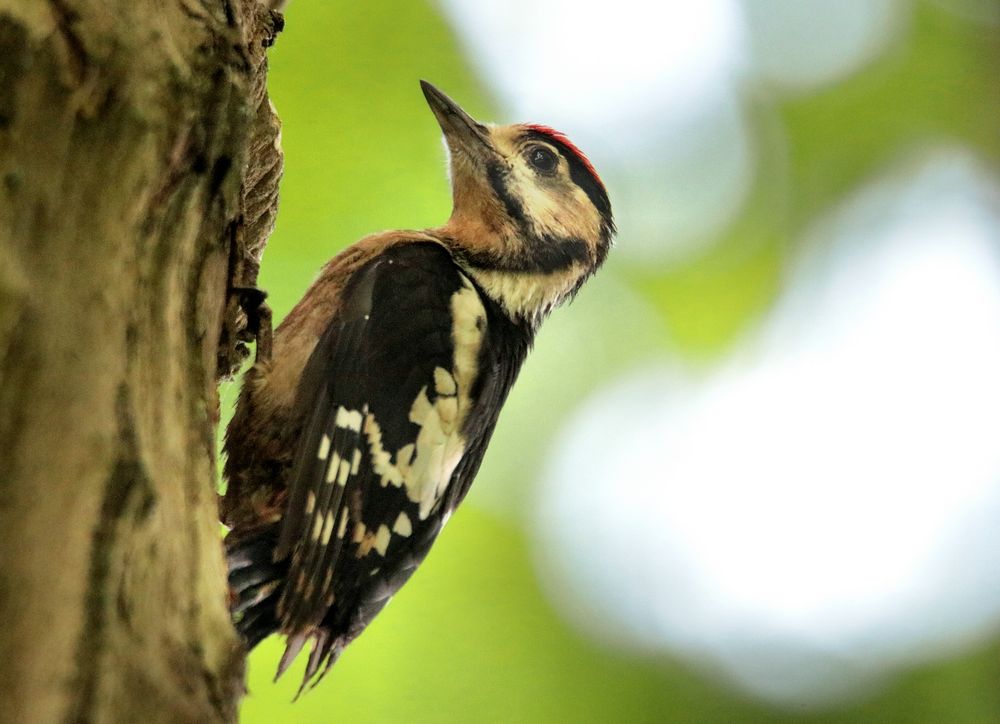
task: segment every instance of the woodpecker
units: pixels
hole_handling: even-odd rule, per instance
[[[227,489],[221,503],[221,519],[229,528],[226,544],[234,622],[249,650],[272,632],[285,635],[287,645],[276,674],[280,677],[308,641],[312,646],[302,685],[319,682],[349,643],[359,635],[417,568],[475,478],[502,406],[530,348],[539,325],[552,309],[572,296],[606,259],[615,229],[607,191],[588,158],[563,134],[541,124],[487,125],[478,122],[432,84],[421,81],[422,91],[442,130],[448,152],[454,211],[443,226],[421,231],[388,231],[364,238],[329,261],[304,296],[265,343],[259,339],[257,361],[247,373],[225,441]]]

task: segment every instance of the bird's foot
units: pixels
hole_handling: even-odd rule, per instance
[[[231,292],[235,295],[241,308],[246,316],[247,322],[245,330],[240,334],[239,339],[241,343],[256,342],[256,362],[270,360],[272,348],[272,311],[266,302],[267,292],[256,287],[232,287]]]

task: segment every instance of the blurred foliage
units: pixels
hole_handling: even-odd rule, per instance
[[[865,701],[825,714],[777,712],[735,695],[705,676],[674,662],[625,657],[588,642],[561,622],[540,591],[523,526],[484,511],[479,486],[509,492],[536,474],[552,429],[580,396],[621,369],[665,348],[695,359],[718,353],[765,311],[777,295],[792,244],[811,221],[879,168],[915,145],[950,139],[969,145],[994,164],[1000,159],[1000,51],[995,28],[973,25],[932,5],[916,3],[904,39],[861,72],[825,90],[784,99],[779,88],[748,88],[752,122],[761,142],[756,185],[742,215],[718,244],[688,265],[664,271],[616,264],[584,292],[571,312],[554,317],[509,404],[477,488],[412,581],[316,689],[291,705],[303,660],[277,684],[270,683],[282,646],[276,637],[262,644],[250,658],[250,692],[243,707],[244,722],[582,722],[586,721],[715,722],[980,722],[1000,720],[1000,646],[914,671]],[[416,80],[429,78],[483,119],[497,115],[440,13],[428,2],[358,3],[295,0],[288,9],[286,29],[272,54],[271,91],[284,125],[286,167],[277,229],[266,251],[261,277],[278,319],[290,309],[324,261],[365,234],[387,228],[418,228],[442,223],[451,206],[437,124],[425,106]],[[602,336],[586,360],[565,360],[564,341],[592,333],[594,323]],[[663,324],[623,322],[622,307],[650,310]],[[537,419],[537,395],[547,393],[546,419]],[[223,396],[231,404],[236,385],[229,384]],[[515,508],[531,505],[527,496]]]
[[[777,90],[765,87],[748,89],[761,146],[756,185],[740,220],[700,260],[666,274],[633,272],[636,281],[668,321],[678,346],[689,354],[715,354],[770,304],[779,288],[789,246],[813,219],[877,170],[916,147],[943,142],[966,143],[995,165],[1000,159],[1000,48],[996,28],[972,24],[934,5],[915,2],[908,30],[898,44],[861,72],[826,90],[783,100]]]

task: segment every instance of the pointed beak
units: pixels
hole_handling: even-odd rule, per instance
[[[453,153],[462,152],[473,158],[485,159],[488,151],[493,151],[488,128],[476,121],[451,99],[429,82],[421,79],[420,83],[427,102],[438,121],[449,147]]]

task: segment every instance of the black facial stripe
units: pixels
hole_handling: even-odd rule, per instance
[[[571,180],[585,192],[592,203],[606,221],[610,222],[611,216],[611,209],[610,202],[605,189],[594,177],[580,158],[563,143],[547,134],[532,130],[528,130],[525,134],[526,138],[545,142],[556,148],[559,152],[568,162]]]
[[[487,164],[487,175],[492,189],[504,205],[508,215],[517,225],[527,253],[512,260],[484,252],[466,253],[464,257],[471,266],[486,269],[494,269],[512,272],[538,272],[549,273],[566,269],[578,262],[589,266],[603,263],[614,227],[609,199],[601,184],[593,177],[579,157],[560,142],[536,131],[529,131],[527,135],[551,145],[567,160],[572,181],[583,189],[602,216],[602,243],[597,246],[595,260],[586,242],[576,238],[558,238],[545,234],[539,235],[526,216],[521,200],[512,194],[507,184],[507,172],[499,160]]]
[[[522,228],[526,226],[526,220],[521,202],[511,194],[507,187],[506,174],[500,162],[493,161],[487,165],[487,172],[490,184],[497,197],[504,203],[507,213]]]
[[[465,263],[474,268],[497,270],[507,272],[533,272],[550,273],[568,269],[575,263],[590,264],[590,252],[585,242],[576,238],[560,239],[547,235],[542,237],[530,236],[525,238],[525,253],[514,259],[504,258],[487,251],[472,251],[464,250],[456,253]]]

